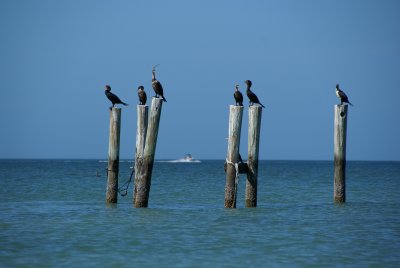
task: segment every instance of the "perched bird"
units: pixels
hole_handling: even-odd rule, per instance
[[[250,89],[252,85],[252,82],[250,80],[246,80],[245,83],[247,85],[247,89],[246,92],[250,102],[250,106],[251,106],[255,103],[259,104],[260,105],[265,108],[265,106],[264,105],[260,103],[258,98]]]
[[[347,95],[339,88],[339,84],[336,84],[336,94],[339,99],[340,97],[341,103],[342,106],[344,104],[342,103],[347,103],[351,105],[352,107],[353,105],[353,104],[349,102]]]
[[[128,105],[128,104],[121,101],[115,94],[111,93],[111,87],[108,85],[106,85],[105,88],[105,94],[107,97],[112,103],[112,107],[110,107],[110,109],[114,107],[115,104],[122,104],[126,106]]]
[[[237,84],[236,83],[235,88],[234,97],[236,102],[236,106],[243,106],[243,96],[241,92],[239,90],[239,85]]]
[[[139,86],[138,89],[138,95],[140,103],[140,105],[145,105],[147,100],[147,96],[143,86]]]
[[[167,102],[167,101],[163,95],[163,88],[160,82],[156,79],[155,74],[155,65],[152,70],[152,86],[156,94],[156,98],[160,96],[162,97],[163,101]]]

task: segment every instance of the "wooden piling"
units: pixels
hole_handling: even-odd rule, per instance
[[[142,164],[143,160],[145,144],[147,127],[148,121],[148,106],[146,105],[137,105],[137,126],[136,139],[135,160],[135,189],[139,186],[137,184],[139,179],[137,179],[137,176],[138,172],[137,172]],[[135,200],[135,195],[134,193],[133,200]],[[134,191],[135,194],[135,190]]]
[[[347,119],[348,105],[335,105],[334,110],[334,203],[344,203],[346,199],[345,174],[346,164],[346,139],[347,123]]]
[[[153,98],[151,103],[150,116],[148,121],[148,125],[146,133],[144,150],[143,151],[143,157],[137,159],[137,169],[135,175],[134,205],[134,207],[138,208],[143,207],[148,207],[148,202],[150,190],[151,182],[152,170],[153,166],[156,147],[158,132],[163,100],[159,98]]]
[[[121,112],[121,108],[112,108],[110,111],[110,118],[109,139],[108,162],[107,173],[108,175],[106,193],[106,203],[117,203],[118,185],[119,161],[120,136]]]
[[[248,167],[245,196],[245,207],[257,207],[257,194],[258,172],[258,166],[259,148],[260,134],[262,111],[262,106],[250,106],[249,109],[248,149],[248,162],[247,160]]]
[[[239,173],[238,167],[239,157],[239,151],[241,130],[243,110],[245,108],[242,106],[238,106],[230,105],[229,128],[228,141],[227,164],[226,175],[225,198],[225,208],[236,208],[237,183],[236,180],[237,176]]]

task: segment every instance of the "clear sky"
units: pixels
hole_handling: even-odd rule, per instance
[[[142,84],[150,97],[154,94],[151,85],[151,67],[158,63],[157,75],[163,86],[167,102],[163,107],[156,154],[157,159],[179,158],[189,152],[197,159],[224,159],[227,151],[228,117],[229,105],[234,103],[233,95],[235,82],[245,92],[244,79],[253,80],[253,90],[267,107],[263,112],[260,148],[260,159],[333,159],[333,106],[339,101],[335,95],[335,84],[339,83],[355,107],[350,107],[348,121],[347,158],[353,160],[400,160],[400,1],[341,0],[337,1],[315,0],[296,1],[216,0],[196,1],[106,1],[0,0],[0,59],[1,105],[0,158],[107,158],[109,117],[109,103],[104,94],[104,84],[110,84],[114,93],[131,106],[123,107],[120,157],[132,159],[135,151],[137,87]],[[241,153],[247,159],[247,106],[242,129]]]

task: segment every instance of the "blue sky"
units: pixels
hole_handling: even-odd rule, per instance
[[[355,106],[349,108],[347,158],[355,160],[400,160],[400,92],[400,1],[323,1],[227,1],[100,1],[96,0],[76,1],[55,1],[1,0],[0,5],[0,55],[1,107],[0,158],[107,158],[109,111],[110,104],[104,94],[104,84],[111,84],[114,93],[131,106],[123,107],[120,157],[132,159],[135,148],[137,87],[142,84],[150,97],[154,94],[151,88],[151,67],[160,63],[157,73],[168,101],[163,107],[156,154],[157,159],[178,158],[189,152],[198,159],[224,159],[226,155],[229,105],[234,103],[233,94],[235,82],[245,91],[244,79],[253,80],[253,89],[266,108],[263,112],[260,149],[260,159],[333,159],[333,107],[338,101],[335,95],[335,84],[339,82]],[[246,107],[242,129],[241,154],[245,159],[247,154],[247,111]]]

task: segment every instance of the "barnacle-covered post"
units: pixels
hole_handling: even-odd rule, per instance
[[[226,173],[225,198],[224,204],[225,208],[236,208],[237,182],[239,171],[239,151],[241,131],[242,119],[243,112],[244,106],[238,106],[230,105],[229,127],[228,142],[228,150],[226,160],[227,164]]]
[[[334,110],[334,203],[344,203],[346,199],[345,175],[346,165],[346,139],[347,123],[347,119],[348,105],[335,105]]]
[[[145,144],[142,157],[139,156],[136,160],[137,164],[135,164],[136,169],[135,172],[135,178],[134,201],[134,207],[138,208],[143,207],[148,207],[148,202],[150,190],[152,172],[155,154],[158,132],[163,100],[162,98],[152,98],[152,100],[149,117],[145,140]]]
[[[108,158],[107,176],[106,201],[108,203],[117,203],[118,187],[119,160],[120,136],[121,114],[121,108],[112,108],[110,111],[109,143]]]
[[[135,161],[135,166],[134,164],[135,172],[135,182],[133,199],[134,205],[136,202],[136,198],[139,196],[135,193],[139,187],[140,189],[141,187],[140,183],[143,182],[138,178],[139,170],[142,167],[143,163],[144,152],[146,137],[147,128],[148,120],[148,105],[137,105],[137,129],[136,138]]]
[[[245,201],[246,207],[257,207],[257,195],[258,173],[258,160],[259,152],[260,130],[261,126],[262,106],[249,106],[249,118],[248,141],[248,162],[247,160],[248,167],[246,185],[245,197]]]

